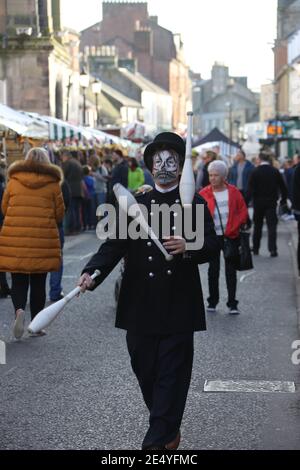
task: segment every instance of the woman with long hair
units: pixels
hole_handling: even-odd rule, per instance
[[[62,221],[64,214],[64,204],[61,190],[62,172],[59,167],[50,163],[49,155],[43,148],[32,148],[27,154],[24,160],[17,161],[11,165],[8,171],[8,183],[3,196],[2,207],[4,222],[0,234],[0,271],[11,272],[12,281],[11,296],[15,311],[14,335],[17,339],[21,338],[24,332],[25,312],[28,290],[30,286],[30,300],[31,320],[45,306],[46,294],[46,281],[47,273],[59,269],[61,261],[61,248],[57,224]],[[42,331],[37,335],[42,335],[46,333]]]

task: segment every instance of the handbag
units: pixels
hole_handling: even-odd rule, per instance
[[[246,231],[241,231],[240,234],[239,256],[239,262],[237,268],[238,271],[245,271],[253,269],[253,263],[251,251],[250,246],[250,233]]]
[[[220,222],[222,232],[224,240],[223,249],[224,258],[227,259],[233,258],[237,258],[239,255],[239,239],[233,239],[225,237],[225,235],[222,220],[217,201],[215,198],[215,203],[217,210]]]

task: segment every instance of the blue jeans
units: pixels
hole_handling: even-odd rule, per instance
[[[50,290],[49,297],[50,295],[50,300],[54,301],[58,299],[61,294],[62,290],[62,286],[63,266],[63,256],[62,258],[61,265],[59,271],[50,273]],[[62,226],[60,226],[59,228],[58,226],[60,240],[61,244],[61,250],[63,250],[64,242],[64,230]]]

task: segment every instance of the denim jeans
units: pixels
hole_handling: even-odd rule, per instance
[[[62,291],[62,287],[63,263],[63,256],[62,258],[61,265],[59,271],[50,273],[50,290],[49,297],[50,295],[50,300],[54,301],[58,299]],[[64,230],[62,226],[58,227],[61,245],[61,250],[63,250],[64,242]]]

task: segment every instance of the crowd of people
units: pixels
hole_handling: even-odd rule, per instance
[[[157,249],[150,240],[120,239],[109,239],[105,241],[83,270],[78,283],[82,290],[93,289],[100,285],[122,258],[126,259],[117,307],[116,326],[127,331],[127,345],[133,370],[137,378],[150,415],[149,426],[142,445],[142,449],[178,449],[181,437],[180,427],[191,377],[193,358],[193,333],[206,329],[205,310],[210,314],[215,313],[220,299],[219,284],[221,252],[224,258],[228,314],[240,315],[237,294],[237,278],[240,232],[253,226],[252,253],[258,257],[261,247],[262,229],[265,218],[268,230],[268,249],[272,258],[278,257],[277,238],[278,204],[293,213],[297,221],[300,240],[300,159],[296,154],[293,167],[285,162],[280,170],[270,151],[262,150],[254,163],[248,161],[243,150],[239,149],[230,168],[213,150],[207,151],[195,169],[195,179],[197,190],[191,205],[194,224],[197,204],[204,205],[204,246],[189,252],[184,236],[171,234],[165,239],[160,232],[159,237],[172,259],[166,260],[164,256],[158,256]],[[1,217],[0,246],[0,297],[11,296],[15,315],[13,333],[17,340],[24,334],[27,297],[29,291],[31,320],[44,308],[46,300],[46,277],[50,273],[50,300],[55,301],[63,298],[62,284],[64,236],[95,229],[97,222],[96,208],[104,202],[117,204],[112,187],[118,182],[134,194],[146,185],[151,190],[139,192],[138,201],[151,210],[152,204],[167,204],[170,208],[180,201],[180,177],[185,157],[185,143],[176,133],[161,133],[145,149],[143,160],[139,162],[134,158],[126,158],[120,149],[114,149],[109,159],[92,151],[85,161],[80,161],[77,156],[64,150],[53,165],[45,148],[31,148],[24,160],[15,162],[6,170],[2,164],[0,176]],[[208,263],[208,295],[206,309],[204,303],[198,265]],[[175,213],[170,212],[170,227],[175,231]],[[93,281],[91,275],[96,268],[102,273]],[[253,205],[253,221],[250,220],[248,208]],[[47,332],[40,330],[31,336],[43,336]],[[6,273],[11,273],[11,288],[8,283]],[[300,273],[300,242],[298,249],[298,265]]]
[[[280,197],[280,207],[285,209],[285,214],[292,214],[298,222],[299,241],[298,246],[298,266],[300,274],[300,195],[299,191],[300,167],[300,157],[297,153],[293,160],[284,158],[281,167],[270,151],[263,150],[253,162],[249,161],[243,149],[239,149],[230,168],[214,150],[208,150],[199,157],[194,167],[196,190],[206,201],[215,225],[215,229],[222,245],[225,239],[238,239],[240,227],[250,227],[253,221],[253,255],[259,255],[264,219],[266,219],[268,234],[268,247],[271,257],[278,257],[277,240],[278,202]],[[65,212],[62,220],[56,220],[60,250],[62,254],[65,235],[74,235],[86,230],[95,230],[99,218],[96,214],[97,207],[104,203],[116,204],[115,196],[112,189],[115,183],[120,183],[134,193],[145,186],[154,187],[153,175],[143,160],[125,156],[120,148],[114,148],[110,155],[93,150],[83,157],[76,152],[65,150],[55,156],[55,164],[51,164],[46,151],[40,153],[46,160],[39,163],[47,164],[61,172],[60,185]],[[16,281],[14,273],[12,277],[12,287],[10,288],[5,272],[15,272],[22,274],[24,270],[3,262],[7,251],[14,248],[5,246],[7,238],[7,222],[15,227],[8,230],[18,231],[15,221],[11,223],[8,215],[4,218],[8,207],[7,196],[9,188],[16,177],[15,170],[19,165],[13,164],[6,173],[4,160],[2,160],[0,171],[0,201],[7,188],[0,215],[0,228],[4,224],[1,233],[0,259],[2,264],[0,275],[0,299],[11,295],[17,311],[24,310],[25,291],[23,286],[23,301],[14,301]],[[225,275],[228,294],[228,308],[232,314],[239,314],[238,301],[236,297],[236,264],[233,257],[225,257]],[[208,274],[209,293],[207,310],[211,312],[216,310],[219,299],[219,287],[220,255],[209,263]],[[50,272],[49,287],[49,299],[54,302],[63,298],[62,276],[63,272],[63,258],[61,255],[58,269],[43,271]],[[27,167],[32,155],[38,155],[38,151],[28,151],[24,162]],[[45,302],[38,298],[37,307],[32,308],[33,317]],[[251,223],[247,208],[253,206],[253,219]],[[26,209],[34,215],[36,210],[29,205]],[[27,170],[21,164],[22,171],[28,180]],[[45,296],[45,286],[38,292],[43,292],[42,300]],[[33,186],[33,195],[38,194]],[[6,177],[10,182],[6,186]],[[46,283],[46,275],[42,284]]]

